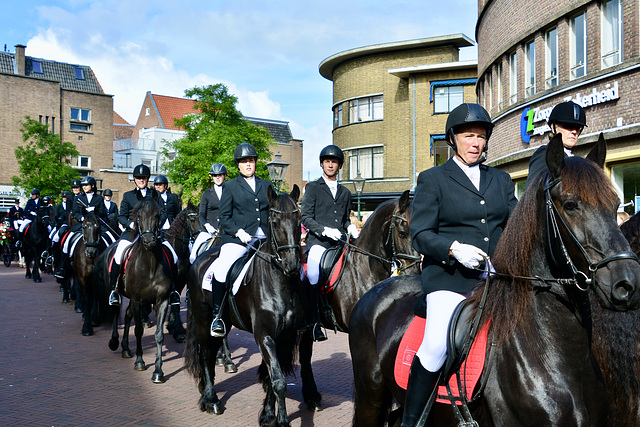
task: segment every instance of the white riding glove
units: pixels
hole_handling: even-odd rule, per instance
[[[242,229],[239,229],[236,233],[236,237],[238,237],[241,241],[242,243],[247,244],[252,240],[252,236]]]
[[[489,256],[480,249],[472,245],[466,244],[462,244],[457,241],[454,241],[450,248],[454,257],[459,262],[464,266],[471,269],[479,266],[483,260]]]
[[[352,238],[357,239],[359,236],[359,232],[356,226],[357,225],[351,224],[347,227],[347,232]]]
[[[215,234],[217,230],[211,225],[208,223],[207,222],[204,226],[208,233],[212,235],[214,235]]]
[[[324,231],[323,229],[322,235],[328,237],[333,240],[337,241],[341,238],[342,234],[338,229],[334,228],[324,227]]]
[[[129,225],[129,229],[133,231],[137,230],[136,229],[135,222],[131,222]]]

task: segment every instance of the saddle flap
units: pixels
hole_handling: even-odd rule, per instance
[[[323,254],[320,261],[319,283],[321,286],[322,293],[327,293],[331,291],[335,285],[342,271],[342,266],[345,252],[347,248],[345,243],[340,240],[337,246],[327,249]]]
[[[473,309],[465,300],[458,304],[452,316],[448,327],[447,338],[447,358],[444,367],[445,377],[447,378],[454,374],[459,369],[467,354],[471,345],[470,331],[473,318],[472,315]]]
[[[251,260],[256,251],[249,249],[247,252],[233,263],[227,275],[226,284],[227,288],[234,284],[238,277],[241,273],[246,263]],[[255,240],[251,246],[255,249],[259,249],[260,244],[260,240]],[[246,275],[250,278],[251,274]]]

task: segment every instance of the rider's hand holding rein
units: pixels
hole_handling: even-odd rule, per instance
[[[471,269],[478,267],[488,256],[484,251],[472,245],[459,243],[458,241],[454,241],[451,246],[450,251],[454,258],[463,265],[468,268]]]

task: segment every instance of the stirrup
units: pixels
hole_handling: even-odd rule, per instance
[[[109,298],[109,305],[112,306],[117,306],[121,305],[121,298],[119,294],[114,290],[115,291],[111,291]]]
[[[51,255],[47,257],[45,261],[45,266],[50,267],[52,267],[54,262],[54,257]]]
[[[225,336],[226,332],[226,328],[223,320],[215,316],[211,325],[210,334],[212,337],[216,337],[221,338]]]
[[[170,293],[169,298],[169,305],[180,305],[180,294],[175,290],[174,290]]]
[[[15,245],[16,249],[17,247],[18,249],[22,247],[22,241],[20,240],[18,240]]]
[[[66,272],[62,266],[55,271],[54,276],[55,277],[60,279],[64,279],[66,275]]]
[[[319,323],[315,323],[312,327],[312,333],[313,341],[320,342],[327,340],[327,337],[325,332],[323,332],[323,326]]]

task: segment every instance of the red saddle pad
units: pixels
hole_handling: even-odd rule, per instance
[[[426,319],[415,316],[401,341],[396,357],[394,369],[394,374],[396,382],[399,386],[406,390],[412,361],[423,340],[424,330]],[[488,335],[488,322],[478,332],[466,360],[463,363],[460,369],[461,374],[465,377],[466,393],[467,397],[471,396],[483,370],[485,361]],[[449,382],[454,396],[459,396],[457,382],[454,375]],[[447,395],[446,387],[442,384],[438,390],[438,395]],[[436,399],[437,402],[444,403],[451,403],[447,400],[441,399]]]

